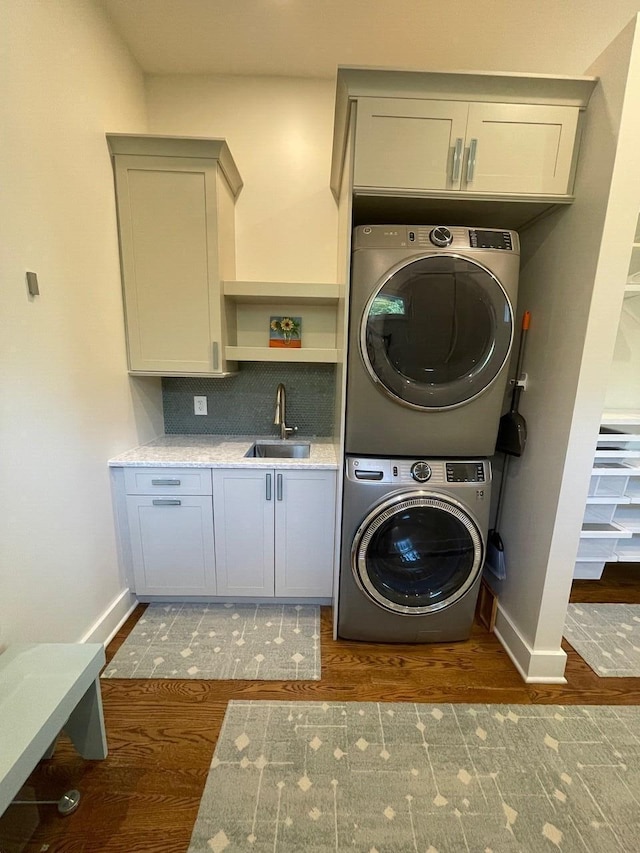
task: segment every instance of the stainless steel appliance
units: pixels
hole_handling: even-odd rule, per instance
[[[346,452],[352,454],[434,456],[491,455],[494,451],[499,419],[502,412],[509,359],[514,333],[514,315],[519,269],[519,236],[511,230],[435,226],[379,225],[357,227],[354,233],[351,283],[346,408]]]
[[[491,468],[487,459],[411,459],[356,457],[349,456],[346,461],[343,501],[341,560],[338,596],[338,634],[341,638],[379,642],[441,642],[467,639],[472,625],[484,558],[490,506]]]

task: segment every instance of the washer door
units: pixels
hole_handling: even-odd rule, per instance
[[[420,615],[443,609],[461,598],[473,584],[481,570],[484,559],[484,541],[478,526],[470,514],[452,498],[432,493],[415,491],[390,497],[374,509],[363,522],[356,533],[351,552],[352,571],[359,586],[374,602],[389,611]]]
[[[513,315],[511,303],[502,285],[489,270],[477,263],[456,255],[439,254],[415,259],[393,268],[376,288],[366,307],[361,321],[360,344],[362,359],[371,377],[388,396],[408,407],[427,410],[452,408],[465,404],[483,392],[497,377],[508,358],[513,337]]]

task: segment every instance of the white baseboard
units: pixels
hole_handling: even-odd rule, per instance
[[[561,649],[555,650],[534,650],[522,636],[518,629],[498,603],[494,632],[521,676],[526,683],[567,683],[564,674],[567,657],[566,653]]]
[[[85,635],[81,638],[80,643],[101,643],[106,647],[139,603],[134,594],[127,588],[121,592],[107,608]]]

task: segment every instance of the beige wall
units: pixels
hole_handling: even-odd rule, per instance
[[[93,0],[9,0],[0,11],[1,222],[0,285],[0,382],[0,640],[76,640],[86,633],[124,588],[117,568],[106,459],[161,430],[158,382],[127,379],[111,171],[103,134],[108,131],[226,136],[245,182],[237,207],[237,276],[242,279],[336,281],[337,209],[328,187],[334,88],[332,81],[276,77],[143,77]],[[508,4],[520,23],[505,29],[460,26],[460,39],[447,40],[446,56],[424,50],[423,67],[499,69],[580,74],[611,38],[612,13],[603,21],[600,1],[546,2],[548,15],[528,17],[517,4]],[[532,552],[524,568],[535,581],[513,586],[505,596],[528,642],[553,647],[559,631],[558,606],[548,602],[566,591],[567,574],[545,586],[546,558]],[[578,415],[595,424],[603,390],[601,369],[588,379],[599,346],[597,316],[586,339],[592,350],[581,371],[572,363],[574,388],[580,374]],[[522,506],[549,506],[549,492],[541,476],[535,482],[522,480]],[[562,540],[561,524],[545,533],[554,543],[554,565],[558,567],[574,545],[572,531]],[[606,310],[605,279],[613,260],[591,258],[599,273],[598,310]],[[566,448],[558,441],[554,448],[541,450],[540,465],[562,464]],[[550,237],[540,225],[541,248],[565,252],[562,229]],[[23,277],[27,268],[38,272],[42,296],[29,300]],[[623,0],[615,7],[615,32],[639,4]],[[545,269],[532,251],[528,260],[531,288]],[[339,61],[399,65],[381,54],[378,61],[346,56]],[[406,23],[397,17],[389,31],[395,40],[406,35]],[[576,252],[583,246],[577,222],[567,227]],[[523,396],[524,411],[533,421],[534,389]],[[576,438],[571,464],[585,457],[585,443]],[[570,476],[562,484],[561,497],[569,507],[572,483]],[[549,33],[568,32],[561,54]],[[549,621],[542,623],[530,614],[548,605]],[[554,399],[565,399],[569,390],[558,381]],[[508,33],[502,51],[494,33]],[[578,482],[578,498],[586,487],[586,472]],[[570,311],[570,297],[556,310]],[[545,321],[542,305],[535,322]],[[568,434],[567,411],[561,427]]]
[[[334,84],[330,81],[283,78],[234,77],[149,76],[146,81],[150,132],[158,134],[225,137],[245,184],[236,205],[236,277],[240,280],[335,282],[337,258],[337,208],[329,187],[329,181],[333,126]]]
[[[632,21],[589,70],[600,79],[589,105],[575,189],[576,203],[541,221],[521,235],[523,249],[519,305],[532,311],[525,366],[532,383],[522,398],[521,410],[527,421],[529,434],[525,455],[511,463],[501,524],[509,575],[500,589],[500,611],[496,629],[516,645],[520,638],[533,654],[527,670],[532,679],[546,674],[562,677],[565,661],[560,645],[599,424],[604,403],[637,214],[640,207],[640,173],[636,167],[640,114],[640,48],[636,21]]]
[[[157,381],[131,386],[126,371],[112,174],[104,132],[146,130],[143,78],[98,7],[83,0],[22,0],[2,4],[0,31],[1,74],[0,123],[2,129],[0,223],[1,398],[0,403],[0,638],[4,641],[77,641],[123,590],[118,570],[106,461],[112,455],[161,431]],[[41,295],[30,300],[25,286],[25,270],[37,272]]]

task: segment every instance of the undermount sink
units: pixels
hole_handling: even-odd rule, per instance
[[[259,442],[255,442],[245,454],[245,457],[260,458],[309,458],[310,454],[310,445],[307,443],[284,442],[280,443]]]

